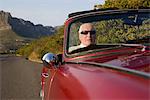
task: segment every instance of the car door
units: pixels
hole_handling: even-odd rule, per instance
[[[45,98],[48,98],[51,88],[52,83],[55,75],[56,71],[55,69],[51,69],[46,67],[43,67],[41,75],[41,87],[43,91],[43,94],[42,95],[44,96],[44,100],[48,100]]]

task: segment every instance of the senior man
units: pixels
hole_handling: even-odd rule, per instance
[[[76,46],[73,46],[69,48],[69,52],[71,52],[80,48],[88,47],[89,46],[96,43],[96,32],[92,24],[90,23],[85,23],[81,25],[79,29],[79,33],[78,31],[79,35],[80,45]]]

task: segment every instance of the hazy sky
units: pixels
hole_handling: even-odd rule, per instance
[[[10,12],[13,17],[16,17],[24,19],[24,20],[28,20],[34,23],[35,24],[42,24],[45,26],[52,26],[63,25],[63,24],[67,17],[69,13],[79,11],[88,10],[93,9],[95,4],[103,4],[104,2],[104,0],[0,0],[0,10],[3,10],[7,12]]]

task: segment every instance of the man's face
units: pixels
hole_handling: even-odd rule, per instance
[[[96,34],[96,33],[92,25],[93,24],[88,23],[84,23],[86,24],[82,24],[80,27],[79,32],[79,39],[83,45],[88,46],[92,44],[95,44]]]

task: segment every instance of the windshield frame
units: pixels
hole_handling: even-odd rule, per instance
[[[115,15],[116,17],[116,14],[124,14],[122,15],[127,14],[131,14],[144,13],[148,13],[150,10],[148,9],[125,9],[123,10],[111,10],[101,11],[97,11],[95,10],[90,12],[77,15],[73,16],[67,19],[69,20],[66,21],[65,34],[65,39],[64,44],[65,42],[64,48],[64,52],[65,56],[70,58],[72,57],[79,56],[91,53],[92,52],[94,51],[92,51],[84,53],[78,53],[72,54],[68,53],[69,43],[69,36],[70,28],[72,24],[73,23],[79,20],[90,17],[105,15]],[[110,49],[110,48],[105,48],[101,51],[105,50]],[[101,50],[97,50],[100,52]],[[112,49],[113,49],[112,47],[111,50]],[[115,49],[115,46],[114,48]]]

